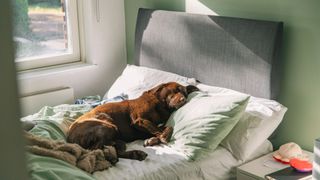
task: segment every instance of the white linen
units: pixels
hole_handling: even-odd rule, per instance
[[[193,78],[189,78],[176,74],[155,69],[139,66],[131,65],[127,65],[122,73],[113,84],[108,91],[104,96],[104,98],[112,98],[121,94],[127,94],[129,99],[134,99],[140,96],[143,92],[148,90],[162,83],[166,83],[172,81],[177,82],[183,85],[190,85],[188,84],[196,85],[196,80]]]
[[[99,180],[108,179],[127,180],[151,180],[174,179],[188,179],[192,180],[203,179],[215,179],[219,180],[228,179],[234,179],[236,175],[235,172],[235,168],[245,162],[238,160],[228,151],[224,148],[220,146],[213,152],[209,153],[206,157],[201,160],[193,161],[188,161],[178,152],[164,145],[151,147],[142,147],[143,141],[134,141],[128,145],[128,150],[133,149],[143,150],[148,153],[147,159],[143,161],[124,159],[120,159],[116,165],[107,170],[94,173],[93,176]],[[258,157],[271,151],[272,151],[272,147],[270,148],[271,142],[266,142],[263,147],[260,148],[256,155]]]
[[[248,160],[252,154],[274,131],[278,126],[282,120],[287,110],[287,108],[276,101],[262,98],[253,97],[251,96],[244,114],[240,119],[238,123],[228,135],[221,143],[221,145],[230,151],[237,159],[244,160]],[[212,93],[227,94],[242,94],[242,93],[232,90],[224,88],[205,85],[203,84],[198,84],[197,86],[200,90],[205,91]]]

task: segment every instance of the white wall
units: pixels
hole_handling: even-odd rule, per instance
[[[96,4],[97,0],[83,0],[84,6],[84,22],[86,58],[89,65],[74,65],[69,67],[57,68],[45,70],[19,73],[19,78],[20,94],[23,96],[40,91],[45,91],[49,89],[56,89],[60,87],[71,87],[74,89],[75,97],[80,97],[88,95],[103,95],[116,78],[122,71],[125,66],[126,62],[125,35],[125,28],[124,5],[123,0],[98,0],[100,7],[99,22],[97,22],[96,11]]]

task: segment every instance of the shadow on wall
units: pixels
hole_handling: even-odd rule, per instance
[[[146,0],[150,3],[148,4],[150,8],[155,9],[168,10],[183,11],[185,7],[185,0],[163,0],[159,1],[159,0],[154,1],[150,1]]]

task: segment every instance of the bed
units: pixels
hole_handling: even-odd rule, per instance
[[[259,130],[264,136],[259,140],[260,144],[244,159],[240,158],[228,143],[221,143],[214,151],[206,153],[205,157],[191,161],[186,160],[179,152],[165,145],[144,148],[141,141],[135,141],[128,144],[128,149],[139,149],[148,153],[148,157],[144,162],[122,159],[113,167],[105,171],[95,172],[92,176],[59,160],[28,154],[28,164],[30,176],[34,179],[166,179],[235,179],[235,167],[255,158],[272,151],[272,143],[267,139],[281,121],[286,108],[269,99],[276,99],[279,93],[279,87],[281,71],[279,52],[283,26],[281,22],[262,21],[227,17],[199,15],[159,10],[140,9],[138,14],[135,38],[135,51],[134,66],[130,68],[145,67],[177,74],[184,77],[191,77],[201,86],[213,91],[226,92],[226,88],[252,95],[251,109],[255,108],[254,104],[262,101],[269,105],[275,104],[275,111],[279,112],[276,116],[270,115],[268,121],[273,122],[272,126],[264,122],[256,125],[266,129]],[[91,109],[91,105],[84,104],[80,105],[62,105],[54,107],[45,107],[35,114],[25,117],[22,121],[32,121],[37,123],[36,127],[30,130],[33,134],[54,139],[64,139],[69,125],[75,118]],[[109,98],[116,94],[112,92],[122,88],[118,84],[117,88],[110,89],[105,97]],[[129,100],[138,94],[129,96]],[[122,77],[122,81],[130,83]],[[115,82],[120,83],[121,79]],[[146,89],[150,87],[142,86]],[[140,88],[140,92],[145,89]],[[276,117],[277,121],[273,121]]]

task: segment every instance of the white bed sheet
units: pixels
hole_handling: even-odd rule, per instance
[[[228,150],[220,146],[213,152],[210,153],[200,160],[192,162],[185,160],[182,155],[165,145],[146,148],[142,146],[143,141],[136,141],[128,144],[128,150],[135,149],[144,151],[149,154],[145,161],[140,161],[124,159],[120,159],[116,166],[104,171],[93,173],[94,177],[99,180],[111,179],[124,180],[131,180],[135,179],[144,180],[183,179],[197,180],[198,179],[215,179],[219,180],[230,179],[235,179],[236,175],[236,167],[246,162],[237,160]],[[258,157],[271,151],[272,151],[272,144],[267,140],[256,152],[253,158]]]

